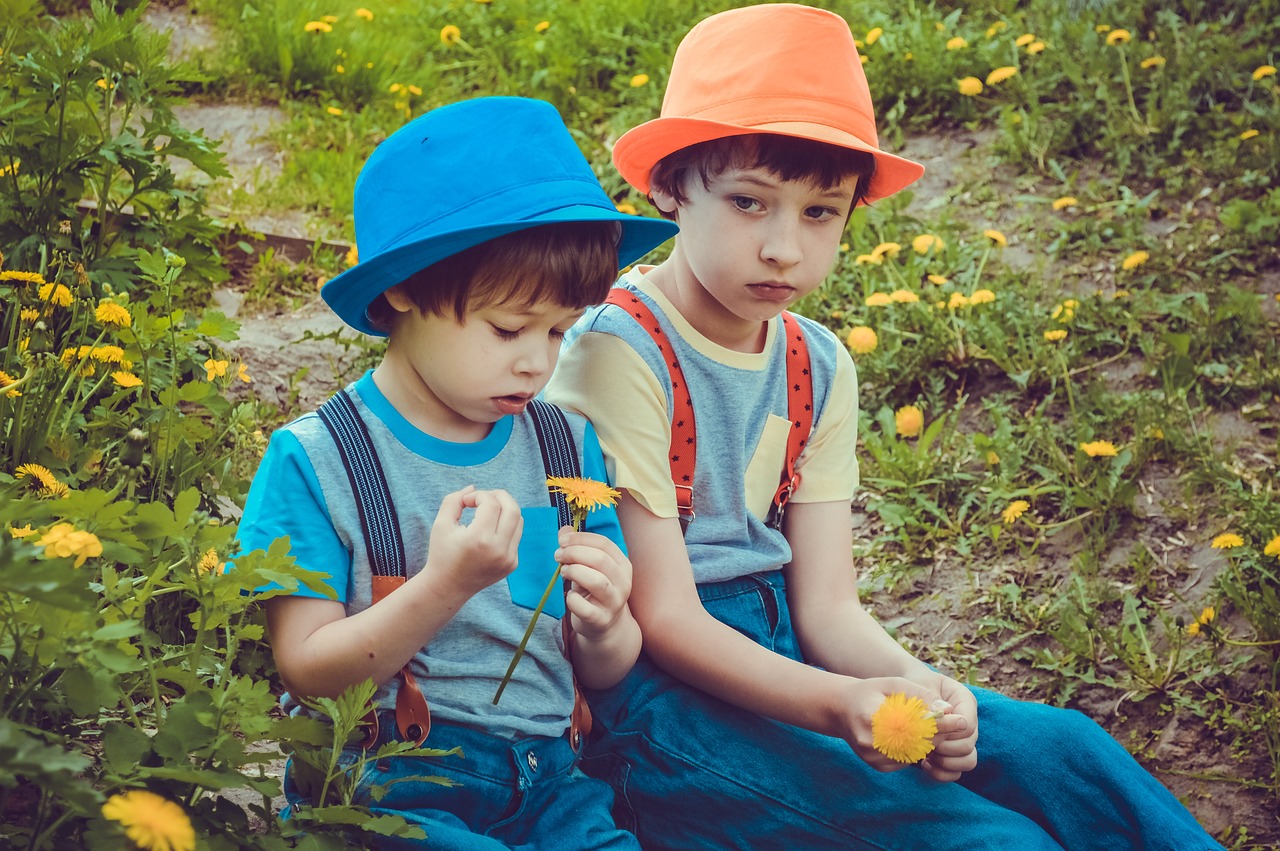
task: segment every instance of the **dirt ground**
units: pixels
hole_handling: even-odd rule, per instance
[[[993,605],[983,591],[1009,581],[1039,585],[1045,577],[1067,577],[1080,541],[1063,534],[1044,545],[1031,561],[1011,558],[985,563],[962,563],[957,556],[945,554],[888,590],[868,586],[867,604],[908,646],[943,667],[954,667],[977,683],[1023,699],[1038,700],[1040,674],[986,638],[971,638],[976,619],[991,613]],[[1202,719],[1164,710],[1158,697],[1137,703],[1102,687],[1079,690],[1069,704],[1095,718],[1186,804],[1211,834],[1245,828],[1257,847],[1280,847],[1280,813],[1270,792],[1237,778],[1266,778],[1265,743],[1244,754],[1227,753],[1228,737]],[[303,341],[304,333],[327,334],[343,327],[316,294],[290,309],[246,310],[243,281],[234,280],[215,298],[218,307],[241,323],[240,340],[228,347],[247,363],[256,397],[291,413],[314,408],[336,388],[355,377],[355,351],[328,341]],[[1207,544],[1218,530],[1186,522],[1202,513],[1187,506],[1175,469],[1167,465],[1150,465],[1139,498],[1140,513],[1125,536],[1133,547],[1146,547],[1191,609],[1207,592],[1225,558]],[[264,135],[282,116],[274,105],[191,102],[179,112],[184,123],[222,141],[236,185],[250,187],[279,170],[287,153],[275,149]],[[966,174],[983,169],[983,137],[932,136],[909,138],[900,153],[924,163],[928,169],[913,203],[949,198]],[[180,52],[214,45],[215,34],[184,8],[151,7],[152,24],[174,33],[174,49]],[[1225,415],[1209,425],[1218,440],[1245,460],[1264,447],[1264,438],[1250,420]],[[289,210],[249,222],[250,229],[307,240],[306,218]],[[1128,386],[1150,379],[1137,359],[1112,365],[1107,380]],[[852,519],[857,535],[874,534],[875,521],[855,505]],[[1034,258],[1012,254],[1008,262],[1034,264]],[[1123,561],[1127,547],[1107,557]]]

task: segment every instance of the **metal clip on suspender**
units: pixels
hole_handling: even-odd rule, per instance
[[[333,395],[318,411],[339,450],[356,500],[372,573],[372,597],[374,604],[406,582],[406,562],[399,522],[379,458],[362,419],[346,391]],[[558,408],[534,399],[530,409],[547,476],[579,477],[578,459],[567,420]],[[402,680],[396,703],[396,723],[403,740],[423,744],[432,726],[428,704],[407,664],[398,674]],[[574,677],[575,705],[571,716],[570,741],[576,751],[591,728],[591,716]],[[369,730],[361,746],[370,748],[379,738],[378,714],[371,711],[365,720]],[[550,501],[558,508],[561,525],[569,525],[572,517],[563,496],[549,492]],[[571,648],[568,614],[562,620],[566,656]]]
[[[691,397],[682,369],[666,334],[650,308],[631,291],[616,286],[610,292],[605,302],[626,310],[652,338],[667,365],[673,403],[671,423],[672,433],[669,457],[682,532],[695,517],[693,505],[693,480],[696,463],[696,427]],[[785,507],[800,480],[797,463],[811,433],[813,416],[813,390],[808,349],[798,321],[790,312],[782,312],[787,346],[786,354],[788,413],[792,426],[788,435],[786,460],[766,523],[779,529]]]

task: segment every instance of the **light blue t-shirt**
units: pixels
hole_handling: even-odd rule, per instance
[[[410,578],[426,563],[431,528],[444,496],[467,486],[508,491],[521,507],[524,523],[515,573],[474,595],[409,664],[437,720],[469,725],[506,738],[563,735],[574,701],[571,667],[564,654],[560,619],[564,612],[563,595],[552,594],[499,705],[491,700],[554,568],[559,526],[558,515],[549,498],[540,447],[529,413],[497,420],[488,436],[474,444],[442,441],[415,428],[392,406],[367,373],[348,388],[369,433],[386,476],[403,537]],[[290,536],[292,554],[301,566],[326,574],[349,616],[372,606],[371,572],[357,506],[338,449],[319,415],[310,412],[275,432],[252,483],[239,532],[243,552],[267,548],[277,537]],[[606,482],[604,462],[594,430],[584,418],[567,412],[584,477]],[[624,546],[614,509],[599,508],[588,515],[586,527]],[[400,680],[398,676],[379,688],[374,700],[379,707],[393,707]],[[298,595],[324,597],[320,592],[303,588]]]

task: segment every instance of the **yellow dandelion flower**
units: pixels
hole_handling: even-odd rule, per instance
[[[409,84],[406,88],[409,94],[416,97],[422,95],[423,91],[421,88],[413,84]]]
[[[992,303],[996,300],[994,292],[988,289],[980,289],[973,292],[969,297],[970,304],[976,305],[979,304]]]
[[[455,25],[450,24],[444,26],[440,31],[440,39],[443,44],[447,46],[451,46],[457,44],[461,39],[461,30]]]
[[[1090,457],[1115,457],[1118,453],[1117,447],[1110,441],[1101,440],[1078,444],[1080,450]]]
[[[1007,23],[1003,21],[997,21],[990,26],[985,32],[985,37],[989,39],[994,38],[999,33],[1007,29]]]
[[[358,251],[357,246],[353,244],[349,248],[345,255],[344,260],[347,267],[355,266],[358,262]]]
[[[856,326],[849,331],[846,342],[849,349],[856,354],[867,354],[875,350],[878,345],[878,337],[875,331],[867,326]]]
[[[1121,268],[1126,271],[1132,270],[1142,265],[1149,260],[1150,254],[1144,250],[1139,250],[1130,254],[1122,261]]]
[[[967,48],[968,43],[963,37],[956,36],[948,40],[945,46],[948,51]]]
[[[0,271],[0,281],[12,280],[35,284],[40,286],[45,284],[45,280],[41,274],[34,272],[28,272],[12,270]]]
[[[96,535],[88,531],[78,530],[69,523],[59,523],[46,532],[34,545],[43,548],[45,558],[66,558],[75,557],[74,567],[80,568],[88,558],[101,556],[103,552],[102,544]]]
[[[1051,342],[1056,342],[1064,340],[1068,336],[1068,332],[1064,329],[1054,329],[1045,331],[1043,334],[1044,340]]]
[[[46,283],[38,288],[38,296],[41,300],[60,307],[69,307],[73,301],[72,293],[64,284]]]
[[[325,15],[321,17],[322,21],[330,24],[337,23],[339,19],[336,15]]]
[[[196,569],[198,573],[204,574],[217,571],[221,572],[224,564],[218,557],[216,548],[210,548],[202,554],[197,564]]]
[[[2,370],[0,370],[0,393],[7,397],[13,398],[22,396],[22,392],[12,385],[16,384],[17,380]]]
[[[40,317],[40,311],[36,308],[31,307],[21,308],[19,316],[21,321],[26,322],[34,322]]]
[[[1046,44],[1041,41],[1036,41],[1027,46],[1026,52],[1031,55],[1035,55],[1043,52],[1046,48]]]
[[[90,355],[93,359],[103,363],[122,363],[125,359],[123,349],[118,346],[109,345],[95,347],[91,350]]]
[[[954,310],[963,307],[968,307],[971,303],[970,299],[962,293],[955,292],[951,294],[946,306],[947,309]]]
[[[865,38],[865,44],[869,46],[875,44],[883,34],[883,28],[879,27],[875,27],[867,32]]]
[[[585,478],[563,477],[548,477],[546,483],[551,492],[563,495],[571,511],[575,528],[581,529],[588,513],[600,507],[615,506],[621,493],[603,482]]]
[[[1246,141],[1259,135],[1259,131],[1256,129],[1249,129],[1239,134],[1239,140]]]
[[[879,752],[896,761],[909,764],[919,762],[934,750],[933,737],[937,732],[936,720],[927,710],[923,702],[917,697],[908,697],[902,693],[896,693],[889,696],[872,717],[873,747]]]
[[[1216,617],[1216,609],[1212,606],[1207,606],[1202,609],[1201,615],[1197,618],[1197,622],[1203,625],[1207,625],[1213,621]]]
[[[538,33],[542,33],[548,30],[551,25],[549,21],[544,20],[535,25],[534,30]]]
[[[987,229],[983,231],[983,235],[991,241],[995,245],[1002,248],[1007,247],[1008,243],[1006,236],[1000,231],[992,229]]]
[[[898,435],[904,437],[915,437],[919,435],[923,427],[924,419],[921,409],[913,404],[899,408],[895,413],[894,418],[895,428]]]
[[[1277,72],[1277,67],[1270,65],[1263,65],[1256,68],[1252,73],[1252,79],[1255,81],[1259,81],[1267,77],[1275,76]]]
[[[1244,546],[1244,540],[1240,535],[1233,533],[1224,533],[1215,537],[1211,543],[1211,547],[1215,549],[1230,549]]]
[[[1096,24],[1094,30],[1098,33],[1104,33],[1108,32],[1111,28],[1111,26],[1107,24]]]
[[[335,65],[335,72],[339,74],[345,74],[345,68],[342,64]]]
[[[403,89],[403,85],[399,83],[392,83],[389,87],[389,91],[394,94],[399,92]],[[442,30],[442,38],[443,40],[444,30]]]
[[[1140,66],[1142,69],[1146,69],[1162,67],[1166,64],[1166,59],[1162,56],[1156,55],[1146,58],[1140,62]]]
[[[860,254],[855,259],[855,265],[881,265],[883,256],[871,254]]]
[[[368,9],[362,7],[355,10],[355,15],[367,21],[372,21],[374,18],[374,13]]]
[[[340,116],[344,114],[344,111],[340,108],[332,106],[326,107],[326,112],[331,115],[336,116]]]
[[[123,389],[128,389],[140,386],[144,383],[137,375],[127,371],[117,371],[110,374],[114,383],[119,387]]]
[[[1014,66],[1003,66],[995,69],[990,72],[986,79],[986,85],[992,86],[1000,83],[1018,74],[1020,70]]]
[[[1036,41],[1036,36],[1031,33],[1025,33],[1017,38],[1015,41],[1015,45],[1019,47],[1024,47]]]
[[[145,790],[132,790],[123,794],[112,796],[102,807],[103,817],[121,824],[128,839],[145,851],[194,851],[196,844],[195,831],[187,814],[179,805],[161,796]]]
[[[226,375],[230,362],[226,360],[219,360],[211,358],[204,363],[204,366],[207,371],[207,380],[211,381],[216,377],[222,377]]]
[[[994,451],[990,450],[986,452],[985,460],[990,465],[999,465],[1001,462],[1000,456]]]
[[[1106,44],[1112,46],[1128,43],[1131,39],[1131,34],[1128,30],[1122,29],[1114,29],[1109,32],[1106,37]]]
[[[238,364],[236,375],[236,378],[247,384],[252,383],[253,379],[249,375],[247,369],[247,365],[242,362]]]
[[[638,211],[634,205],[628,202],[620,202],[615,205],[619,212],[629,215],[638,215]]]
[[[126,307],[111,301],[103,300],[95,310],[95,316],[98,322],[104,325],[113,325],[119,327],[131,327],[131,315]]]
[[[900,289],[890,292],[889,297],[892,302],[903,304],[916,303],[920,300],[917,294],[908,290]]]
[[[901,249],[901,244],[894,242],[884,242],[878,244],[871,252],[873,256],[882,257],[886,256],[892,258],[897,256]]]
[[[1200,634],[1201,630],[1201,625],[1198,621],[1194,621],[1186,626],[1185,630],[1187,635],[1192,636],[1196,636]]]
[[[945,249],[945,244],[942,239],[932,234],[922,234],[912,239],[912,249],[918,254],[922,255],[927,253],[931,250],[941,251]]]
[[[967,76],[957,81],[957,88],[960,94],[964,96],[975,96],[981,93],[984,87],[982,81],[975,77],[971,76]]]
[[[1264,555],[1280,557],[1280,534],[1271,539],[1269,543],[1264,548]]]
[[[650,79],[649,75],[642,73],[641,74],[637,74],[632,77],[629,84],[631,88],[637,88],[647,85]]]
[[[1078,203],[1078,199],[1072,196],[1063,196],[1056,199],[1052,202],[1052,208],[1056,211],[1060,211],[1067,208],[1076,206]]]
[[[28,463],[17,466],[13,474],[15,479],[21,479],[30,477],[32,483],[36,488],[38,496],[45,498],[61,498],[69,493],[69,486],[59,480],[48,468],[38,464]]]
[[[1011,525],[1025,513],[1031,507],[1027,501],[1019,499],[1013,501],[1005,508],[1001,514],[1002,521],[1007,525]]]
[[[935,22],[934,26],[936,31],[941,32],[945,31],[946,27],[943,23],[939,21],[940,22]]]
[[[9,527],[7,530],[13,539],[24,539],[36,534],[36,530],[28,524],[21,527]]]
[[[927,280],[932,283],[940,286],[949,283],[949,279],[944,276],[936,274],[927,274]]]
[[[326,21],[320,20],[314,20],[306,23],[304,26],[304,32],[318,32],[327,33],[332,32],[332,25]]]
[[[889,294],[877,292],[868,296],[865,300],[866,307],[879,307],[888,306],[893,303]]]

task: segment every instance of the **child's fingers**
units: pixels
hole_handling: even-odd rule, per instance
[[[624,561],[625,557],[620,548],[610,539],[597,533],[575,530],[571,527],[566,526],[560,528],[559,539],[559,544],[561,548],[578,547],[587,547],[604,552],[612,559],[616,561]]]
[[[457,525],[460,521],[464,508],[469,507],[468,503],[473,502],[476,491],[475,486],[469,485],[461,490],[447,494],[443,499],[433,525],[452,527]]]
[[[606,607],[617,607],[625,597],[608,575],[577,562],[562,565],[562,576],[572,583],[571,592],[591,599]]]
[[[936,721],[937,727],[937,732],[948,737],[961,736],[965,734],[969,729],[968,719],[961,715],[950,714],[939,717]]]

